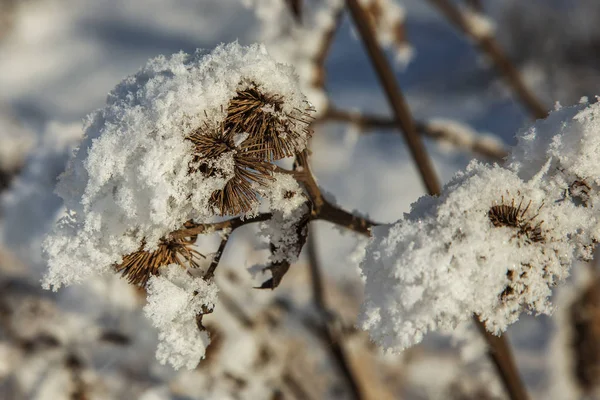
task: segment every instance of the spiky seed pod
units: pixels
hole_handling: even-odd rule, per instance
[[[573,332],[570,344],[572,349],[574,372],[575,377],[581,389],[588,395],[592,395],[597,392],[600,387],[600,290],[598,285],[599,281],[595,278],[580,296],[571,306],[569,312],[572,332]]]
[[[206,124],[185,137],[194,144],[194,158],[190,173],[200,172],[207,176],[218,175],[225,175],[225,171],[219,170],[217,160],[229,153],[233,159],[233,176],[228,180],[223,189],[215,191],[211,196],[211,203],[223,215],[235,215],[250,211],[258,202],[259,198],[256,189],[256,185],[267,186],[272,179],[273,166],[271,161],[295,155],[297,151],[305,147],[306,141],[310,134],[309,125],[311,121],[311,108],[307,108],[303,111],[297,110],[292,114],[283,112],[284,97],[274,95],[268,95],[262,92],[256,84],[251,83],[247,88],[239,91],[229,104],[224,122],[219,127],[212,127]]]
[[[540,243],[545,241],[541,227],[542,222],[534,223],[537,215],[529,216],[527,214],[531,207],[531,200],[523,209],[523,200],[522,198],[517,207],[513,198],[510,205],[504,203],[504,198],[502,198],[501,204],[492,206],[488,212],[488,216],[494,227],[513,227],[516,231],[515,237],[525,238],[524,244]],[[500,299],[504,302],[506,302],[523,295],[527,289],[527,285],[523,282],[527,279],[528,271],[532,269],[532,266],[528,264],[521,264],[521,270],[518,272],[514,270],[509,270],[506,275],[509,282],[500,295]]]
[[[204,258],[206,257],[194,249],[195,238],[190,239],[161,239],[157,249],[153,251],[147,251],[143,249],[145,244],[143,242],[139,250],[124,256],[122,262],[114,267],[116,272],[120,273],[131,283],[143,287],[145,287],[149,279],[152,275],[157,275],[160,267],[172,264],[177,264],[184,268],[188,266],[195,268],[199,267],[197,261],[200,257]]]
[[[527,214],[531,205],[531,201],[528,202],[527,206],[523,209],[523,198],[520,202],[518,206],[515,206],[515,201],[513,198],[510,205],[504,204],[504,199],[502,196],[502,201],[500,205],[495,205],[490,208],[488,212],[488,216],[490,220],[495,227],[509,227],[516,228],[516,237],[524,237],[527,244],[545,241],[541,227],[542,221],[535,224],[534,221],[538,214],[528,217]]]
[[[231,132],[246,132],[250,136],[240,145],[244,150],[252,153],[256,158],[271,161],[293,156],[299,149],[304,147],[306,138],[311,136],[309,125],[313,119],[310,114],[312,110],[309,106],[304,110],[296,110],[292,113],[283,112],[283,106],[285,99],[277,95],[263,93],[256,84],[251,83],[246,89],[238,91],[237,95],[230,101],[225,122],[225,128]]]
[[[186,137],[194,144],[194,163],[196,167],[191,169],[191,173],[198,171],[208,176],[219,174],[223,175],[224,171],[219,170],[214,164],[217,159],[227,153],[231,153],[233,158],[233,175],[225,185],[223,189],[215,191],[211,196],[211,202],[219,211],[223,215],[236,215],[250,210],[259,201],[254,187],[254,183],[265,187],[272,178],[273,165],[257,156],[255,152],[245,150],[241,144],[237,142],[245,137],[233,134],[231,130],[225,130],[223,125],[216,129],[205,128],[194,132]]]

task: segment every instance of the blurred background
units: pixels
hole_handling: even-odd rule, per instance
[[[311,226],[311,254],[324,272],[327,314],[314,305],[306,253],[290,270],[281,287],[271,292],[252,289],[261,283],[247,271],[265,261],[266,253],[252,225],[235,232],[235,242],[229,245],[216,276],[221,292],[216,311],[205,320],[214,340],[205,359],[194,371],[175,371],[155,361],[157,334],[143,316],[144,294],[112,275],[54,293],[42,290],[38,282],[46,268],[41,252],[41,241],[63,211],[61,200],[53,192],[55,181],[82,135],[81,126],[88,113],[103,106],[108,91],[155,56],[213,48],[223,42],[264,43],[275,59],[295,66],[306,93],[317,110],[311,147],[313,169],[320,185],[340,205],[384,224],[396,221],[425,190],[393,120],[386,98],[342,1],[329,0],[0,0],[0,399],[503,399],[504,393],[476,330],[466,324],[450,337],[430,335],[423,344],[398,355],[382,354],[354,325],[362,297],[362,283],[357,267],[366,239],[319,221]],[[499,163],[514,142],[514,135],[549,109],[576,104],[585,96],[594,103],[600,81],[600,2],[596,0],[360,0],[389,59],[443,182],[474,158]],[[533,399],[595,399],[600,377],[600,297],[592,268],[575,266],[571,282],[556,293],[557,312],[552,318],[525,316],[507,332],[522,376]],[[217,250],[218,237],[205,237],[197,242],[203,254]],[[326,331],[333,330],[337,345],[332,346]]]

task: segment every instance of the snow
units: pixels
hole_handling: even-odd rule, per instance
[[[162,268],[160,275],[151,277],[148,286],[147,304],[144,308],[145,315],[151,320],[154,327],[158,329],[160,341],[156,353],[156,357],[162,364],[169,363],[173,368],[178,369],[182,367],[192,369],[196,367],[205,354],[206,348],[210,342],[207,332],[199,330],[196,321],[196,316],[214,308],[217,298],[217,288],[215,284],[198,277],[194,278],[178,265],[174,264]]]
[[[270,58],[263,47],[258,45],[246,47],[233,43],[220,46],[208,54],[200,52],[190,55],[179,53],[167,58],[162,56],[152,59],[136,75],[126,78],[108,95],[106,107],[88,116],[84,129],[84,138],[77,153],[60,179],[56,192],[63,198],[68,211],[44,245],[50,268],[43,285],[54,289],[83,280],[92,274],[106,272],[125,255],[134,251],[144,242],[147,250],[152,250],[161,238],[191,219],[206,221],[216,214],[210,203],[212,193],[221,189],[233,174],[233,152],[226,153],[219,159],[210,161],[211,168],[221,169],[222,173],[209,176],[189,173],[194,154],[192,144],[185,136],[203,127],[217,127],[225,117],[228,104],[238,91],[257,84],[264,93],[276,94],[282,98],[279,120],[296,115],[307,106],[299,89],[292,68],[277,63]],[[302,124],[288,124],[297,136],[290,146],[297,152],[306,146],[307,134]]]
[[[600,155],[597,119],[600,104],[560,109],[522,133],[506,167],[485,165],[474,161],[448,183],[438,197],[424,196],[411,206],[411,211],[395,224],[373,227],[373,236],[360,267],[366,279],[366,293],[359,323],[381,347],[393,351],[400,351],[422,341],[429,331],[449,332],[476,314],[491,333],[499,334],[518,319],[522,312],[549,314],[554,310],[549,301],[551,288],[565,279],[573,262],[579,259],[589,259],[599,237],[599,222],[594,212],[598,199],[598,165],[596,161]],[[585,187],[585,198],[575,196]],[[574,182],[579,182],[579,192],[573,190]]]

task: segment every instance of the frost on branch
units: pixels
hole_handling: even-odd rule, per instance
[[[597,215],[600,166],[597,161],[600,157],[600,104],[559,110],[520,134],[518,144],[506,166],[488,166],[474,162],[445,186],[440,197],[425,196],[412,205],[410,213],[395,224],[376,227],[361,267],[366,280],[366,298],[362,308],[360,323],[383,348],[398,351],[420,342],[428,331],[449,331],[476,313],[491,333],[499,334],[518,318],[521,312],[550,313],[553,309],[548,299],[554,286],[568,276],[570,267],[576,259],[589,259],[599,237]]]
[[[309,211],[308,204],[301,204],[292,212],[288,214],[284,211],[277,210],[271,219],[261,224],[261,235],[269,241],[269,246],[271,253],[269,259],[270,265],[263,269],[271,271],[273,277],[261,285],[260,289],[273,289],[277,287],[288,270],[291,264],[297,260],[306,241],[308,233]]]
[[[145,314],[159,331],[159,338],[160,342],[155,357],[163,364],[168,363],[176,369],[183,367],[193,369],[204,356],[206,348],[210,342],[207,332],[199,330],[197,323],[197,316],[212,311],[217,299],[217,286],[212,282],[208,282],[200,278],[191,276],[177,264],[162,268],[160,276],[153,276],[148,283],[148,303],[144,308]]]
[[[217,216],[253,217],[263,205],[285,217],[305,203],[304,195],[292,176],[276,172],[274,161],[293,156],[305,150],[308,139],[311,107],[301,92],[293,69],[272,60],[261,45],[246,47],[234,43],[220,46],[210,53],[179,54],[152,59],[136,74],[125,79],[108,96],[107,105],[89,116],[84,128],[83,142],[60,178],[57,193],[64,199],[66,214],[43,243],[50,267],[43,281],[45,287],[54,289],[84,280],[91,275],[113,271],[121,274],[132,283],[148,289],[147,315],[159,330],[161,340],[156,358],[175,367],[193,368],[203,356],[208,339],[196,318],[212,310],[217,290],[210,279],[192,278],[202,274],[200,260],[205,257],[195,247],[197,235],[177,236],[175,231],[199,224],[214,222]]]
[[[396,61],[402,66],[406,66],[413,59],[413,50],[408,41],[407,41],[405,25],[405,10],[395,0],[360,0],[360,2],[369,16],[373,28],[381,45],[395,51],[396,55]]]
[[[135,75],[127,78],[110,93],[105,107],[89,116],[84,128],[85,136],[79,150],[60,179],[57,192],[64,199],[68,212],[45,242],[50,268],[45,279],[46,286],[55,288],[83,280],[92,273],[109,271],[112,266],[130,261],[122,257],[140,251],[154,252],[167,239],[168,234],[190,220],[205,222],[216,215],[252,214],[258,210],[260,196],[274,180],[271,161],[292,155],[305,148],[308,137],[307,104],[291,68],[274,62],[260,45],[244,47],[235,43],[216,48],[212,53],[179,54],[152,59]]]

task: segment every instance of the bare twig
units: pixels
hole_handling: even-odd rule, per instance
[[[329,315],[328,308],[326,303],[322,277],[316,252],[316,244],[314,238],[314,232],[310,232],[308,238],[307,247],[311,277],[313,297],[315,304],[322,320],[322,332],[328,344],[328,348],[339,370],[344,377],[349,387],[352,397],[356,399],[360,399],[364,398],[363,392],[360,386],[353,370],[348,356],[344,348],[342,335],[333,328],[329,322]]]
[[[470,23],[468,18],[455,4],[448,0],[429,0],[452,24],[474,40],[482,51],[490,58],[507,83],[513,90],[520,100],[535,118],[546,118],[548,109],[525,84],[518,70],[505,53],[491,33],[482,34],[474,29],[474,24]]]
[[[210,265],[203,277],[205,280],[209,280],[213,278],[216,269],[219,263],[224,252],[225,248],[230,236],[230,232],[226,232],[221,241],[218,249],[212,260]]]
[[[463,148],[496,161],[502,161],[508,154],[507,150],[501,146],[480,136],[473,136],[467,144],[461,137],[456,135],[452,129],[446,129],[443,125],[419,121],[415,121],[416,129],[418,133],[429,138],[450,143],[458,147]],[[329,108],[319,123],[334,122],[346,122],[354,124],[361,128],[390,130],[397,128],[397,124],[392,118],[378,115],[370,115],[357,112],[342,110],[333,108]]]
[[[488,346],[488,352],[492,361],[496,368],[502,380],[510,398],[514,400],[525,400],[529,398],[519,375],[510,347],[506,339],[506,334],[502,336],[496,336],[489,333],[486,329],[484,325],[477,316],[473,316],[473,321],[484,337]]]
[[[402,128],[410,151],[418,167],[426,187],[431,195],[438,195],[441,188],[431,162],[421,140],[416,131],[413,120],[392,70],[369,25],[364,11],[356,0],[345,0],[360,36],[365,46],[382,85],[387,95],[389,102],[397,121]],[[484,329],[482,333],[490,345],[489,354],[497,368],[508,393],[513,400],[522,400],[527,399],[526,392],[520,378],[505,337],[494,337]]]
[[[254,217],[248,218],[243,218],[239,217],[220,222],[200,224],[192,223],[194,224],[188,224],[189,227],[172,232],[170,235],[173,239],[183,238],[201,234],[205,234],[225,230],[232,231],[242,226],[252,223],[266,221],[272,218],[272,213],[266,213],[264,214],[260,214]]]
[[[427,154],[424,146],[417,133],[415,124],[401,91],[396,81],[394,73],[378,43],[369,23],[367,16],[357,0],[347,0],[346,3],[369,56],[377,73],[380,82],[383,87],[397,123],[401,129],[414,161],[419,171],[424,184],[430,194],[436,194],[440,192],[440,185],[432,164]]]

